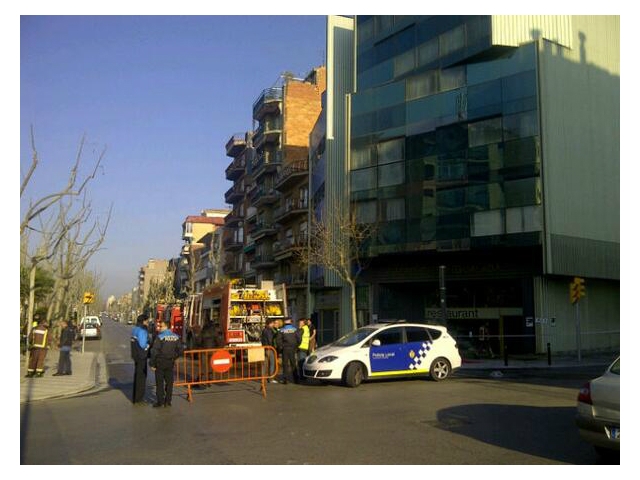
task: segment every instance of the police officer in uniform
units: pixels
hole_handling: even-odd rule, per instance
[[[183,349],[180,337],[169,329],[165,321],[161,320],[158,323],[160,331],[153,343],[151,350],[150,365],[155,372],[156,386],[156,402],[152,407],[170,407],[172,398],[174,361],[183,353]]]
[[[298,378],[296,355],[301,339],[301,332],[292,323],[291,317],[284,320],[284,326],[278,331],[276,340],[278,347],[282,349],[282,357],[284,376],[283,383],[296,382]]]
[[[48,326],[44,320],[40,320],[35,328],[31,331],[29,341],[30,354],[28,367],[26,377],[42,377],[44,373],[44,364],[48,348],[49,338]]]
[[[132,402],[136,405],[145,405],[144,397],[146,388],[147,366],[147,361],[149,346],[148,317],[143,314],[137,317],[136,326],[132,329],[131,338],[131,356],[134,361],[134,381]]]

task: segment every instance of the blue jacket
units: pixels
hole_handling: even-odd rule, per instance
[[[139,361],[146,360],[148,353],[149,346],[148,341],[149,336],[148,331],[145,327],[135,326],[132,331],[131,336],[131,356],[134,361]]]

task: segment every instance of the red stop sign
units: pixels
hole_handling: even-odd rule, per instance
[[[212,356],[210,360],[210,365],[213,371],[220,373],[225,373],[231,368],[232,364],[232,358],[230,354],[225,350],[217,350]]]

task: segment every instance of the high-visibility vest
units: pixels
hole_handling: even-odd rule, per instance
[[[308,350],[309,346],[310,332],[309,327],[305,324],[302,328],[302,338],[301,342],[299,346],[299,349],[304,350]]]
[[[48,330],[47,328],[37,328],[32,331],[32,339],[31,346],[35,348],[45,348],[47,344]]]

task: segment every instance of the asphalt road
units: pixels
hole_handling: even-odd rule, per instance
[[[269,385],[266,400],[262,397],[257,383],[228,383],[195,392],[193,402],[189,403],[183,391],[178,389],[171,408],[134,407],[130,402],[133,369],[128,350],[130,326],[107,322],[105,326],[103,341],[87,342],[86,349],[104,349],[109,371],[109,388],[85,396],[41,402],[22,406],[21,464],[71,464],[292,465],[310,464],[345,465],[585,464],[598,464],[600,460],[591,447],[580,439],[574,424],[575,405],[578,387],[600,372],[555,369],[536,372],[511,372],[500,378],[493,378],[481,372],[470,375],[456,375],[444,382],[415,379],[366,383],[355,389],[331,385]],[[149,376],[148,398],[153,399],[153,379]]]

